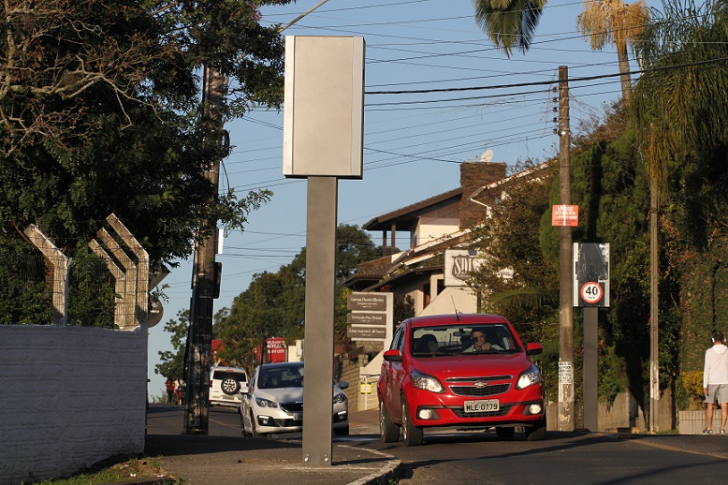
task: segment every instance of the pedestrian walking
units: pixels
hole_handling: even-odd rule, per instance
[[[167,401],[170,405],[173,401],[173,397],[175,389],[175,385],[174,381],[170,375],[165,382],[165,386],[167,395]]]
[[[182,395],[184,387],[184,382],[180,379],[176,379],[174,385],[175,383],[174,388],[178,406],[182,404]]]
[[[705,396],[707,419],[707,426],[702,434],[712,434],[712,424],[715,402],[719,403],[721,407],[721,420],[719,432],[721,435],[725,435],[725,427],[728,416],[728,349],[725,344],[724,339],[724,334],[719,331],[714,331],[712,335],[713,346],[706,350],[705,357],[703,383]]]

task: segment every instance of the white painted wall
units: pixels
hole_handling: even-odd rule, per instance
[[[0,326],[0,477],[0,482],[4,485],[69,475],[114,455],[143,452],[145,439],[147,371],[147,328],[126,331],[68,326],[18,326]]]

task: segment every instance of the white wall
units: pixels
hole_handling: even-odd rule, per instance
[[[69,475],[114,455],[143,452],[145,437],[147,370],[147,329],[143,328],[127,331],[67,326],[18,326],[0,326],[0,413],[0,482],[4,485]]]

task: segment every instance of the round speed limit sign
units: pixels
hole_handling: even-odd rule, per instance
[[[602,288],[598,283],[594,282],[587,282],[582,286],[580,291],[580,295],[584,302],[588,304],[595,304],[599,302],[603,297],[603,292]]]

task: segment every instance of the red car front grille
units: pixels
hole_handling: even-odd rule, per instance
[[[450,386],[451,392],[456,395],[470,397],[476,397],[491,396],[507,392],[510,388],[510,384],[506,383],[507,384],[501,384],[481,386],[469,385],[471,386]]]

